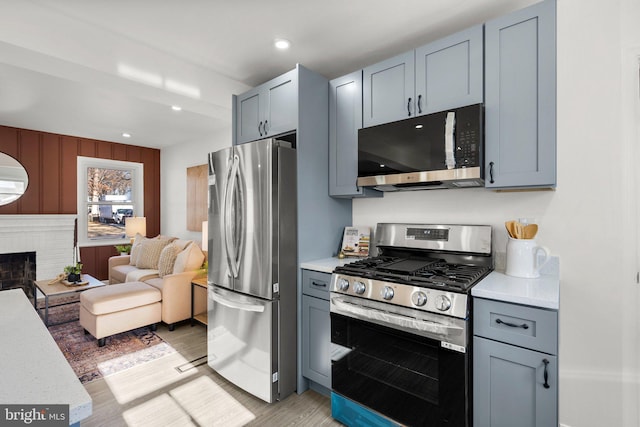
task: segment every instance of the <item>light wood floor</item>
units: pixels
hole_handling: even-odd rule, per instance
[[[158,334],[178,352],[153,362],[149,362],[117,374],[84,384],[93,401],[93,415],[80,423],[83,427],[102,426],[114,427],[121,426],[207,426],[233,427],[245,425],[256,426],[342,426],[331,418],[329,398],[310,390],[300,395],[294,394],[280,402],[268,404],[238,388],[217,374],[204,363],[194,368],[189,363],[206,355],[206,328],[201,325],[191,326],[186,323],[179,325],[170,333],[164,325],[158,327]]]

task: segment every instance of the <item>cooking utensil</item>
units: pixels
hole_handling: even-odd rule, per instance
[[[507,221],[505,222],[505,226],[511,238],[517,238],[516,235],[516,229],[515,222],[517,221],[510,220],[512,221]]]
[[[516,221],[515,223],[516,237],[518,239],[522,239],[523,235],[523,226],[520,222]]]
[[[538,225],[536,224],[529,224],[525,226],[524,225],[523,236],[524,239],[534,239],[537,233],[538,229]]]
[[[505,222],[505,226],[507,230],[510,237],[516,239],[534,239],[538,231],[538,224],[523,224],[518,221],[512,220]]]

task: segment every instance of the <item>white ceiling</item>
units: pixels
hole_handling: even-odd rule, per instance
[[[536,2],[531,0],[236,0],[0,0],[0,124],[10,126],[158,148],[181,143],[206,140],[223,129],[228,130],[231,122],[231,97],[295,67],[299,63],[331,79],[473,25]],[[272,47],[274,38],[287,38],[293,46],[285,53]],[[184,110],[174,113],[170,105],[180,105]],[[133,137],[124,139],[121,132],[129,132]]]

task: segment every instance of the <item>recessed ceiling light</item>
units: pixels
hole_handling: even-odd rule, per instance
[[[290,47],[290,43],[288,40],[284,39],[276,39],[274,43],[275,47],[281,50],[284,50],[289,48]]]
[[[122,136],[125,138],[130,138],[131,136],[131,134],[125,132],[121,134],[123,135]]]
[[[423,128],[423,125],[422,124],[419,124],[415,125],[416,130],[417,129],[419,129]]]
[[[181,111],[182,109],[183,108],[177,105],[172,105],[171,107],[173,111]]]

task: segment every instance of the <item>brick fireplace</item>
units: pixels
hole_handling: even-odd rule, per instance
[[[75,222],[76,215],[0,215],[0,277],[2,289],[17,287],[22,287],[16,284],[18,280],[27,280],[28,295],[32,295],[30,286],[34,273],[36,281],[53,278],[63,272],[64,266],[69,265],[73,262]],[[14,277],[20,274],[28,277],[20,279]],[[33,268],[33,272],[24,272],[28,269]],[[5,284],[5,280],[9,280],[12,284]]]

